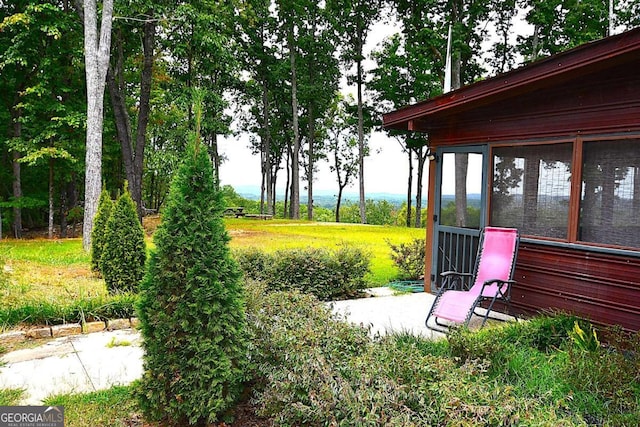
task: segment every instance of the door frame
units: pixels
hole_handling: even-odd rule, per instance
[[[488,144],[480,145],[470,145],[451,147],[439,147],[436,151],[437,158],[434,194],[434,212],[432,216],[433,222],[433,234],[431,252],[431,269],[430,282],[431,292],[437,292],[440,285],[439,276],[439,256],[441,243],[440,240],[443,233],[454,234],[470,237],[477,241],[479,238],[481,228],[487,224],[488,213],[487,209],[489,173],[489,148]],[[457,227],[453,226],[445,226],[440,224],[443,172],[443,155],[452,153],[473,153],[482,155],[482,163],[481,170],[482,178],[480,190],[480,216],[478,229]]]

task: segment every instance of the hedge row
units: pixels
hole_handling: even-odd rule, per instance
[[[302,292],[314,295],[322,301],[353,296],[366,287],[365,275],[369,272],[370,255],[361,249],[356,247],[344,245],[333,251],[319,248],[289,249],[281,250],[271,253],[264,252],[254,248],[236,251],[235,257],[246,278],[263,282],[270,291],[298,290]]]

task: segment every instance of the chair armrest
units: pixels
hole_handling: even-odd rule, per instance
[[[454,271],[445,271],[447,272],[443,272],[439,275],[442,277],[453,276],[472,277],[474,275],[471,273],[462,273]]]
[[[472,273],[461,273],[454,271],[447,271],[440,274],[443,280],[440,290],[440,294],[441,293],[447,290],[468,290],[469,286],[466,279],[474,277]]]
[[[512,285],[517,283],[517,281],[509,279],[510,280],[491,279],[484,282],[481,291],[481,296],[483,293],[485,288],[493,284],[498,284],[499,291],[503,298],[509,299]],[[506,290],[504,288],[506,284]]]

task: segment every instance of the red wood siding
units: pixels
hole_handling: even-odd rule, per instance
[[[569,249],[525,242],[521,242],[516,265],[515,278],[518,282],[512,291],[512,299],[515,310],[530,313],[535,313],[546,309],[572,312],[600,324],[617,324],[631,330],[640,330],[640,258]]]
[[[431,120],[430,140],[434,146],[451,145],[497,141],[512,141],[582,134],[627,132],[640,129],[640,74],[637,70],[640,66],[640,55],[634,64],[593,73],[578,80],[566,82],[561,86],[554,86],[540,89],[533,92],[506,99],[501,102],[458,114]]]

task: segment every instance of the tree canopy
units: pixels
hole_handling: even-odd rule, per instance
[[[92,218],[102,182],[113,195],[127,180],[139,214],[163,209],[170,181],[184,153],[188,134],[196,130],[191,101],[196,87],[201,94],[203,108],[200,133],[214,164],[213,180],[225,182],[219,174],[226,155],[217,148],[221,136],[250,141],[252,152],[261,159],[261,213],[275,214],[277,200],[284,200],[283,216],[301,217],[300,203],[306,199],[305,215],[314,218],[314,186],[319,163],[329,162],[334,169],[336,195],[342,187],[348,170],[350,183],[360,182],[360,222],[366,222],[363,159],[368,155],[367,140],[371,132],[378,132],[379,114],[442,93],[448,28],[452,29],[453,88],[464,85],[608,35],[611,27],[616,33],[640,25],[638,1],[615,1],[614,20],[610,22],[608,0],[496,0],[469,3],[461,0],[375,1],[245,0],[226,2],[199,0],[173,2],[114,1],[112,29],[104,28],[114,40],[107,54],[106,91],[99,86],[87,88],[89,58],[84,53],[86,12],[80,0],[18,0],[0,3],[0,88],[4,95],[0,104],[0,216],[4,232],[20,238],[23,228],[48,228],[50,236],[67,234],[67,225],[84,208]],[[420,208],[425,135],[390,133],[405,149],[409,163],[407,224],[411,224],[412,184],[419,182],[415,203]],[[354,100],[347,109],[336,110],[336,97],[353,90]],[[389,34],[375,47],[369,40],[381,31]],[[104,123],[85,134],[99,117]],[[100,133],[102,152],[96,151]]]

